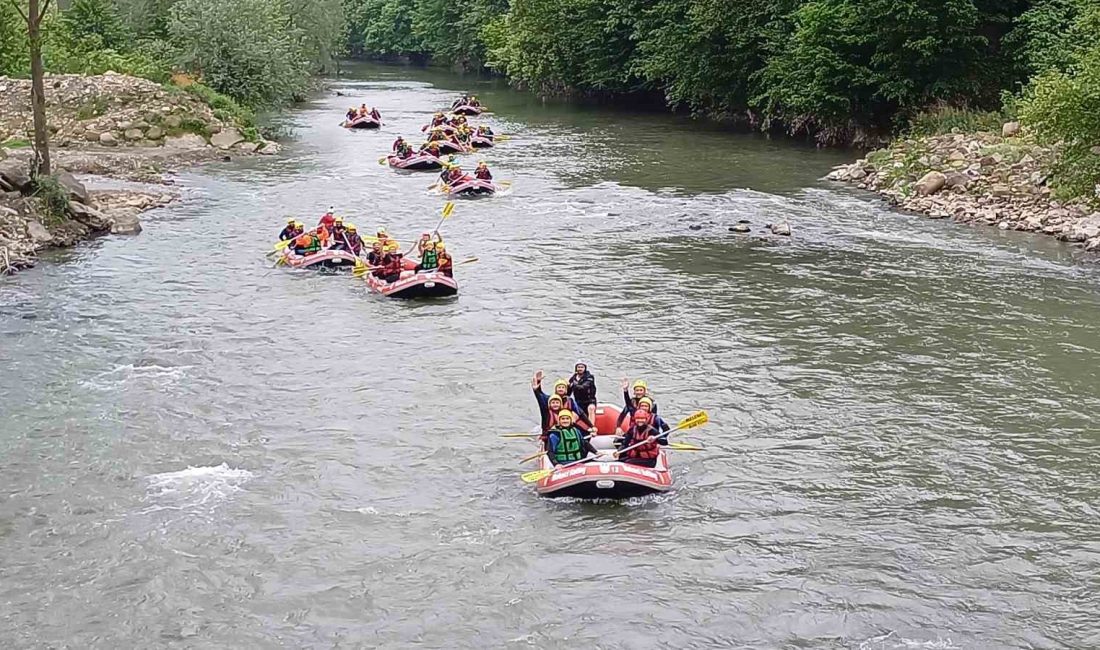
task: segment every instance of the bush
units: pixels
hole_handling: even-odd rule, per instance
[[[999,133],[1007,117],[1002,111],[983,111],[942,105],[917,114],[910,120],[908,131],[911,136],[931,136],[955,132],[970,133],[985,131]]]
[[[1076,50],[1066,72],[1052,70],[1037,77],[1021,100],[1020,107],[1022,121],[1031,127],[1042,141],[1059,145],[1060,155],[1054,169],[1053,183],[1062,197],[1086,197],[1094,201],[1100,198],[1100,97],[1100,7],[1080,16],[1078,26],[1091,30],[1091,37]]]
[[[60,223],[68,219],[69,202],[68,191],[52,176],[35,176],[33,180],[33,187],[32,196],[39,198],[46,209],[47,225]]]

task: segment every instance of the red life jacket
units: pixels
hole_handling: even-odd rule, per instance
[[[403,269],[402,258],[391,253],[384,261],[382,272],[384,276],[399,275]]]
[[[629,458],[650,459],[656,459],[661,451],[657,441],[642,444],[642,445],[628,451],[624,455]],[[659,432],[650,424],[646,424],[640,430],[635,423],[627,432],[625,439],[630,442],[629,446],[636,444],[644,440],[651,435],[656,436]]]

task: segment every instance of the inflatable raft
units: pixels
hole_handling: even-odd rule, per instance
[[[495,146],[495,142],[492,138],[481,135],[474,134],[471,138],[471,146],[474,148],[490,148]]]
[[[653,469],[612,460],[594,460],[552,473],[535,483],[538,495],[549,498],[570,497],[585,499],[623,499],[670,491],[673,484],[667,461],[667,452],[662,448]],[[599,431],[613,432],[621,408],[609,404],[599,404],[596,409],[596,426]],[[614,435],[598,435],[589,440],[596,449],[611,451],[615,449]],[[544,453],[539,460],[539,469],[553,469],[553,465]]]
[[[498,188],[490,181],[470,177],[450,186],[444,186],[444,193],[457,196],[486,196],[494,194]]]
[[[456,108],[452,109],[451,113],[457,114],[461,114],[469,116],[476,116],[481,114],[484,110],[484,108],[479,106],[463,105]]]
[[[403,263],[406,269],[401,278],[392,284],[370,274],[366,275],[366,282],[372,291],[388,297],[411,299],[418,298],[432,298],[453,296],[458,293],[458,285],[454,278],[437,271],[422,272],[418,273],[414,272],[416,264],[411,260],[405,259]]]
[[[425,152],[421,152],[407,158],[403,159],[393,155],[387,157],[390,166],[397,169],[416,170],[436,170],[441,169],[444,162],[437,157]]]
[[[438,144],[441,155],[468,153],[468,150],[460,144],[451,140],[439,140],[434,142]]]
[[[438,126],[433,126],[430,124],[423,126],[421,130],[423,132],[428,132],[433,130],[437,128],[441,129],[444,134],[449,136],[458,130],[452,126],[447,124],[443,124]]]
[[[353,269],[356,263],[356,256],[347,251],[341,250],[327,249],[308,255],[298,255],[288,250],[281,259],[282,264],[295,268],[310,268]]]
[[[344,127],[351,129],[376,129],[382,126],[381,120],[376,119],[370,115],[366,115],[362,116],[359,116],[352,120],[344,122]]]

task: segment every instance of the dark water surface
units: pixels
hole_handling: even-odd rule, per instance
[[[262,256],[287,213],[315,218],[330,204],[367,229],[381,223],[408,238],[434,223],[442,200],[424,191],[434,175],[399,175],[376,163],[397,133],[408,135],[472,81],[398,68],[360,67],[340,91],[291,115],[298,137],[285,156],[206,167],[181,176],[186,199],[148,217],[141,237],[98,240],[0,284],[0,643],[1,647],[423,647],[1100,648],[1100,424],[1100,275],[1054,243],[890,213],[874,200],[816,180],[847,155],[723,132],[676,118],[542,102],[487,82],[473,87],[495,111],[490,122],[515,139],[484,155],[514,190],[490,200],[460,203],[444,231],[456,257],[481,257],[460,271],[459,299],[415,305],[376,298],[351,278],[272,270]],[[589,361],[605,399],[614,399],[620,376],[647,377],[667,418],[707,408],[713,423],[684,437],[709,451],[673,457],[676,490],[625,505],[541,501],[517,478],[530,445],[495,437],[535,424],[529,374],[563,375],[577,358]],[[337,125],[348,105],[378,103],[388,124],[381,133],[346,132]],[[791,222],[794,239],[763,241],[726,232],[739,219]]]

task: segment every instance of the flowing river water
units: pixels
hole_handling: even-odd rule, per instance
[[[425,647],[1100,648],[1100,363],[1100,275],[1054,242],[895,214],[873,199],[817,180],[848,155],[735,134],[668,116],[542,102],[499,85],[403,68],[359,66],[329,94],[289,116],[296,138],[283,156],[207,166],[179,176],[185,199],[146,218],[142,236],[101,238],[0,283],[0,647]],[[413,135],[435,109],[469,87],[496,111],[489,122],[514,138],[484,156],[513,190],[488,200],[461,202],[443,230],[457,260],[475,254],[481,262],[459,268],[459,298],[418,304],[381,299],[350,277],[274,270],[263,256],[288,213],[313,220],[331,204],[366,229],[381,223],[408,238],[435,224],[442,199],[425,191],[435,174],[398,174],[376,163],[397,134]],[[578,358],[589,362],[604,400],[616,402],[620,377],[645,377],[670,421],[704,407],[713,421],[682,438],[708,449],[673,457],[676,489],[667,495],[618,504],[540,500],[518,477],[530,442],[501,441],[497,434],[533,428],[537,410],[527,382],[536,368],[563,377]],[[338,126],[348,105],[379,105],[387,123],[382,133],[348,132]],[[727,231],[738,220],[791,222],[792,239],[745,237]]]

